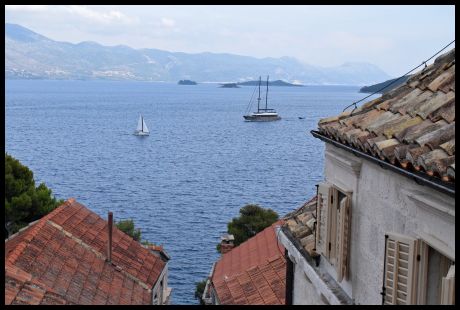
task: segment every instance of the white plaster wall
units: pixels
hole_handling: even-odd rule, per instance
[[[294,273],[293,294],[292,299],[293,305],[325,305],[325,298],[321,298],[320,294],[313,285],[311,281],[299,265],[294,264]]]
[[[438,191],[426,186],[419,185],[413,180],[389,170],[385,170],[375,163],[356,156],[351,153],[326,143],[325,170],[325,179],[343,189],[353,191],[351,220],[350,279],[339,283],[357,304],[381,304],[382,298],[380,294],[382,286],[385,232],[394,232],[416,237],[421,237],[438,245],[455,260],[455,199]]]

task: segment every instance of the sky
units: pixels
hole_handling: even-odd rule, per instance
[[[324,5],[283,5],[235,5],[231,6],[193,5],[144,5],[140,6],[100,5],[79,6],[75,5],[5,5],[5,22],[19,24],[54,40],[76,43],[84,41],[94,41],[104,45],[125,45],[135,48],[153,48],[176,52],[198,53],[207,52],[236,54],[260,58],[289,56],[311,65],[326,67],[337,66],[347,62],[368,62],[376,65],[391,76],[400,76],[421,63],[455,39],[455,5]],[[455,43],[445,50],[455,47]]]

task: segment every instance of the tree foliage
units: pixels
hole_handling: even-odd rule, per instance
[[[227,226],[228,230],[228,233],[234,235],[234,245],[237,246],[255,235],[278,220],[278,214],[271,209],[265,209],[255,204],[248,204],[240,209],[239,213],[240,213],[239,217],[233,218],[231,222],[229,222]],[[220,243],[217,247],[217,251],[220,252]]]
[[[202,295],[203,295],[207,280],[208,279],[204,279],[204,280],[197,282],[195,282],[196,287],[194,295],[195,299],[198,299],[201,305],[204,305],[204,301],[202,299]]]
[[[118,222],[115,223],[116,227],[133,238],[135,240],[140,242],[141,238],[141,233],[140,229],[136,229],[134,223],[135,222],[131,219],[127,219],[129,220],[122,220]]]
[[[49,190],[43,182],[37,187],[35,187],[35,182],[33,178],[33,172],[27,167],[23,165],[16,159],[5,153],[5,223],[10,234],[17,232],[21,228],[47,214],[63,203],[63,200],[57,200],[52,194],[51,188]]]

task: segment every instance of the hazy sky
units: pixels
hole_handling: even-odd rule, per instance
[[[5,22],[19,24],[55,40],[72,42],[95,41],[105,45],[126,45],[136,48],[152,48],[193,53],[206,52],[228,53],[258,57],[272,57],[291,56],[309,64],[323,66],[336,66],[346,62],[369,62],[377,65],[391,76],[402,75],[455,39],[455,5],[381,6],[330,5],[324,6],[213,6],[207,5],[117,6],[66,6],[34,5],[24,6],[6,5],[5,10]]]

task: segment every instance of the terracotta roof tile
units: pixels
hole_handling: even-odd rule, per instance
[[[301,246],[305,248],[308,253],[313,256],[316,254],[312,251],[315,247],[314,232],[313,230],[314,228],[316,204],[317,197],[314,196],[299,208],[285,216],[284,219],[287,224],[283,225],[288,228],[294,237],[299,240]]]
[[[391,125],[384,128],[382,133],[389,139],[393,137],[396,137],[396,135],[403,131],[420,123],[423,122],[423,119],[417,116],[418,117],[413,117],[413,118],[407,115],[401,117],[398,121]]]
[[[409,114],[414,117],[417,115],[425,119],[427,118],[429,114],[443,107],[444,106],[449,104],[449,102],[455,99],[455,93],[452,91],[447,92],[449,93],[438,92],[431,96],[425,101],[420,103],[420,105],[413,107],[411,107],[408,111]]]
[[[437,177],[444,182],[455,183],[455,48],[437,58],[434,63],[418,73],[413,75],[405,84],[367,103],[349,113],[343,113],[338,116],[321,119],[318,123],[318,132],[338,142],[352,147],[405,169],[421,171],[428,175]]]
[[[391,107],[390,107],[389,111],[393,113],[401,112],[405,113],[405,107],[407,106],[409,107],[415,105],[420,101],[424,101],[433,93],[429,92],[425,92],[419,89],[420,88],[416,88],[411,91],[411,92],[404,96],[400,98],[394,97],[396,98],[393,98]]]
[[[31,274],[27,273],[15,266],[8,263],[5,266],[5,304],[25,304],[29,305],[46,304],[49,300],[54,304],[69,304],[64,295],[56,293],[55,291],[43,284],[34,280]]]
[[[230,251],[224,254],[216,264],[212,277],[212,283],[221,304],[248,304],[252,305],[261,304],[285,304],[285,298],[284,294],[285,286],[285,272],[286,264],[284,256],[284,248],[277,241],[274,229],[276,225],[281,225],[285,222],[280,220]]]
[[[427,86],[431,91],[435,92],[439,89],[441,89],[448,84],[449,87],[454,80],[455,78],[455,65],[449,67],[449,69],[443,72],[437,77]],[[450,90],[450,87],[446,88]],[[444,69],[446,68],[445,66]]]
[[[20,233],[7,240],[5,244],[5,255],[6,263],[25,272],[41,285],[46,287],[45,291],[52,290],[53,294],[45,294],[40,297],[37,292],[31,293],[29,288],[25,287],[16,298],[12,298],[15,290],[6,291],[6,301],[13,303],[45,304],[49,303],[100,304],[115,303],[120,301],[121,292],[127,289],[123,283],[132,283],[127,285],[130,292],[123,292],[123,296],[129,296],[129,302],[125,297],[122,303],[137,304],[150,304],[150,290],[154,285],[166,263],[160,258],[119,230],[114,226],[113,231],[114,240],[131,239],[130,246],[127,250],[117,246],[113,247],[112,263],[105,262],[107,235],[107,223],[102,218],[74,200],[68,200],[62,205]],[[145,260],[151,264],[141,264]],[[56,296],[63,296],[63,301]]]

